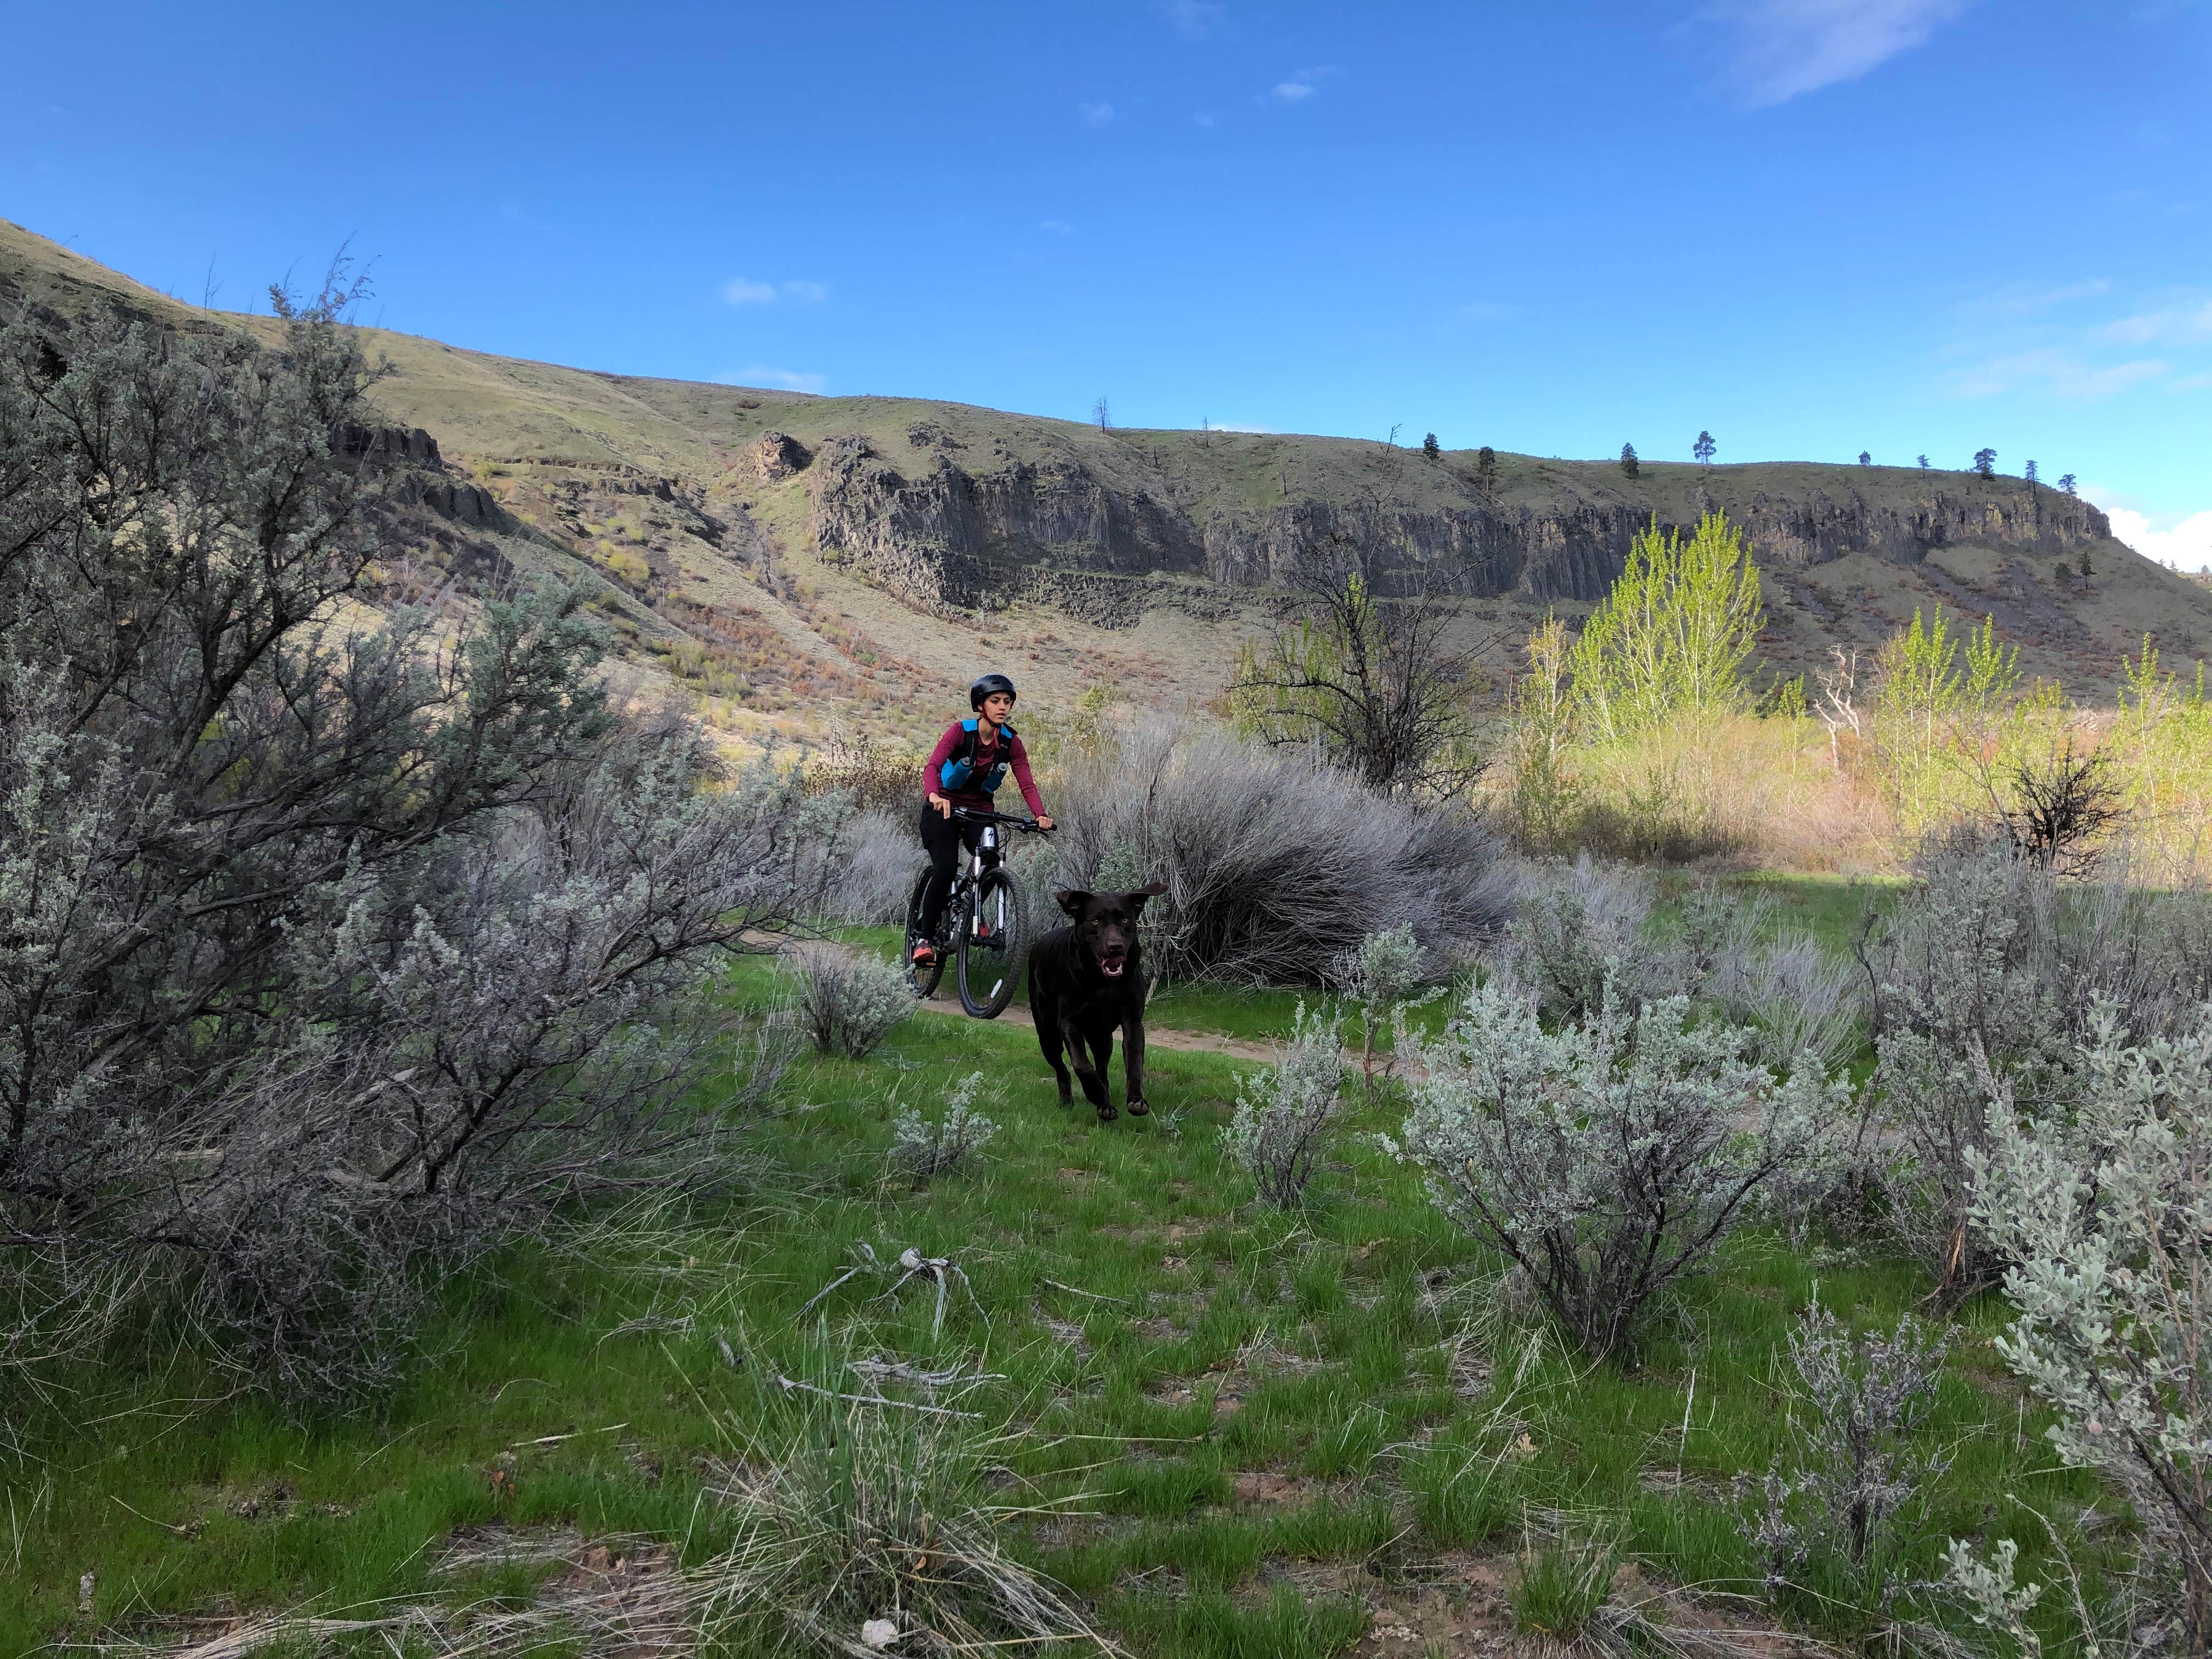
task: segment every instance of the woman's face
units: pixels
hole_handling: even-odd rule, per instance
[[[985,718],[994,726],[1003,725],[1009,716],[1016,698],[1010,694],[997,692],[986,696],[982,703],[981,711]]]

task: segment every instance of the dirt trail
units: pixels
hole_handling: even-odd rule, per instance
[[[1209,1053],[1255,1060],[1271,1061],[1278,1057],[1277,1045],[1218,1035],[1154,1025],[1148,1021],[1144,1030],[1147,1047],[1192,1052]],[[939,993],[920,1005],[920,1012],[965,1018],[957,998],[940,987]],[[1016,1002],[1000,1018],[1003,1020],[1016,1020],[1034,1029],[1033,1017],[1026,1002]]]

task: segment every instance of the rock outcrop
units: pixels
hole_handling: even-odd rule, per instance
[[[761,483],[769,484],[779,483],[807,467],[812,458],[802,444],[785,433],[772,430],[765,433],[750,447],[748,453],[756,474]]]
[[[368,458],[385,462],[400,463],[437,469],[444,466],[435,440],[422,428],[372,427],[348,423],[337,428],[335,437],[340,453],[349,458]]]
[[[930,609],[987,609],[1020,596],[1043,599],[1100,621],[1133,620],[1146,601],[1218,607],[1206,584],[1247,590],[1280,586],[1292,570],[1332,544],[1350,542],[1441,573],[1471,598],[1519,592],[1540,600],[1594,601],[1615,580],[1648,513],[1623,501],[1571,501],[1541,511],[1485,500],[1470,489],[1463,503],[1429,508],[1384,502],[1296,499],[1265,511],[1193,510],[1160,490],[1107,483],[1075,461],[1010,464],[974,474],[939,452],[928,471],[909,477],[859,436],[827,441],[815,459],[812,529],[818,552],[911,603]],[[1999,495],[1933,485],[1902,506],[1844,491],[1780,501],[1759,489],[1735,495],[1719,479],[1696,490],[1692,513],[1722,509],[1743,530],[1757,559],[1767,568],[1815,566],[1856,551],[1917,564],[1934,548],[1966,540],[2032,550],[2070,549],[2110,535],[2106,516],[2082,501],[2043,489]]]

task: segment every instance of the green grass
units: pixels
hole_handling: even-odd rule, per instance
[[[1673,1306],[1633,1366],[1588,1367],[1541,1330],[1496,1319],[1482,1286],[1498,1267],[1435,1214],[1413,1174],[1349,1135],[1297,1213],[1261,1210],[1217,1143],[1246,1061],[1153,1048],[1150,1094],[1181,1126],[1061,1110],[1026,1028],[921,1016],[866,1062],[810,1058],[754,1139],[761,1166],[744,1201],[607,1219],[575,1249],[519,1251],[452,1290],[418,1374],[378,1418],[301,1425],[246,1396],[156,1332],[33,1434],[33,1460],[7,1468],[0,1654],[217,1607],[342,1609],[435,1590],[430,1568],[457,1528],[550,1525],[659,1536],[698,1561],[720,1542],[704,1472],[783,1433],[790,1408],[776,1379],[833,1376],[839,1355],[881,1352],[1004,1374],[964,1403],[1017,1433],[1002,1458],[1012,1490],[1089,1513],[1070,1528],[1017,1528],[1015,1553],[1068,1585],[1138,1651],[1182,1654],[1334,1653],[1358,1634],[1358,1609],[1294,1588],[1297,1563],[1430,1559],[1449,1547],[1512,1551],[1531,1510],[1607,1516],[1623,1548],[1664,1579],[1747,1586],[1757,1572],[1727,1482],[1764,1468],[1785,1443],[1775,1357],[1784,1328],[1814,1293],[1866,1324],[1892,1322],[1925,1288],[1903,1264],[1829,1245],[1801,1257],[1769,1236],[1745,1236]],[[2069,1514],[2097,1494],[2089,1475],[2057,1468],[1990,1347],[2001,1306],[1972,1306],[1928,1434],[1959,1449],[1913,1567],[1931,1571],[1942,1536],[2017,1536],[2033,1570],[2044,1534],[2019,1505]],[[933,1104],[959,1076],[981,1066],[995,1091],[978,1103],[1002,1128],[975,1169],[921,1187],[890,1174],[884,1157],[895,1102]],[[960,1263],[974,1294],[954,1288],[939,1335],[929,1289],[864,1274],[801,1313],[866,1240],[886,1262],[908,1245]],[[1170,1007],[1261,1036],[1291,994],[1207,991]],[[1276,1476],[1279,1501],[1238,1504],[1238,1476]],[[766,994],[757,965],[732,981],[738,1001]],[[1393,1127],[1388,1106],[1354,1111],[1357,1131]],[[94,1574],[94,1614],[77,1617],[79,1577]],[[527,1572],[492,1587],[526,1595]]]

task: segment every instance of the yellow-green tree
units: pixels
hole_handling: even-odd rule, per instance
[[[1624,739],[1677,716],[1734,709],[1746,701],[1742,672],[1764,621],[1759,579],[1740,532],[1718,513],[1705,515],[1690,538],[1653,523],[1634,538],[1622,576],[1586,624],[1571,654],[1575,701],[1589,735],[1601,739]]]
[[[1930,617],[1916,610],[1911,624],[1886,642],[1880,655],[1873,731],[1875,749],[1901,826],[1915,831],[1964,804],[1996,762],[1996,747],[2014,710],[2018,679],[2017,647],[2001,643],[1988,617],[1960,642],[1939,604]]]
[[[1575,738],[1572,699],[1566,665],[1573,645],[1556,616],[1551,616],[1530,634],[1524,647],[1528,672],[1515,682],[1511,692],[1510,756],[1513,766],[1511,806],[1523,845],[1536,848],[1549,848],[1563,839],[1577,787],[1571,757]]]

